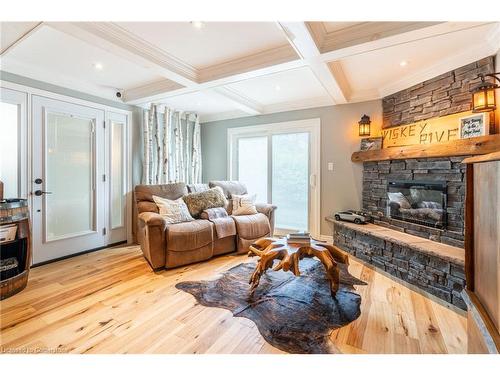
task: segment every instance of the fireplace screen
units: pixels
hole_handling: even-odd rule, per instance
[[[387,216],[394,219],[402,220],[418,224],[432,227],[442,229],[446,227],[446,182],[401,181],[389,181],[387,188]]]

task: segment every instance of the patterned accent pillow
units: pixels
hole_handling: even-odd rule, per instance
[[[184,196],[183,199],[186,204],[190,214],[195,218],[199,217],[202,212],[207,209],[219,207],[226,207],[227,201],[224,195],[223,190],[219,187],[215,187],[201,192],[191,193]]]
[[[256,199],[256,194],[251,195],[247,194],[242,195],[238,195],[232,194],[232,215],[236,216],[247,215],[257,214],[255,203]]]
[[[154,201],[157,205],[159,210],[159,214],[163,217],[168,224],[172,224],[184,222],[193,221],[193,217],[191,216],[187,207],[185,203],[181,197],[175,200],[171,200],[157,196],[153,195],[152,197]]]

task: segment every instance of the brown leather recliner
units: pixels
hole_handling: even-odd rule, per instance
[[[137,238],[145,257],[153,269],[170,268],[206,260],[215,255],[233,252],[246,253],[250,244],[259,238],[272,235],[274,227],[274,211],[277,207],[269,204],[257,204],[258,213],[253,215],[233,216],[236,226],[237,235],[220,239],[216,236],[214,224],[208,220],[198,219],[193,221],[175,224],[167,224],[163,218],[158,212],[158,209],[151,196],[155,195],[173,200],[177,199],[188,193],[188,187],[183,183],[172,183],[163,185],[136,185],[135,190],[135,199],[138,213],[137,228]],[[231,194],[246,194],[246,187],[239,182],[219,181],[212,181],[209,186],[221,186],[227,198],[230,198]],[[230,215],[231,211],[230,204],[226,209]]]

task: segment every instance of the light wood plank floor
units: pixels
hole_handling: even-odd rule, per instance
[[[238,263],[256,261],[245,256],[221,256],[206,262],[166,271],[152,272],[137,246],[107,249],[32,269],[28,286],[24,291],[0,303],[0,352],[19,351],[36,351],[87,353],[283,353],[270,345],[262,338],[253,322],[244,318],[235,318],[228,310],[203,307],[189,294],[176,289],[174,285],[180,281],[209,279]],[[351,259],[350,272],[367,282],[368,286],[355,286],[362,297],[361,316],[351,324],[332,332],[331,339],[342,353],[466,353],[466,321],[464,317]]]

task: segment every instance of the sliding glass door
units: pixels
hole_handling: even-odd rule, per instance
[[[228,134],[228,141],[230,149],[230,155],[229,178],[238,180],[246,184],[249,193],[257,195],[257,201],[277,204],[275,232],[279,234],[302,230],[307,230],[315,235],[319,234],[319,189],[316,184],[319,177],[319,119],[307,120],[229,129]]]
[[[290,133],[271,135],[272,149],[272,156],[271,160],[272,170],[272,182],[271,187],[272,202],[280,208],[276,212],[276,226],[287,231],[296,231],[300,230],[307,231],[309,226],[309,133],[304,132],[300,133]]]

